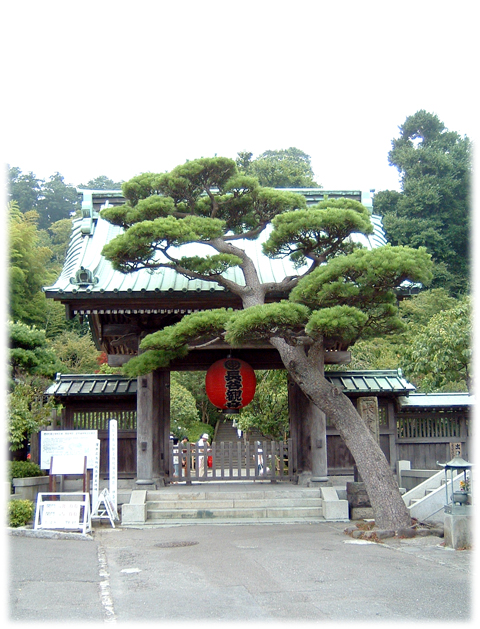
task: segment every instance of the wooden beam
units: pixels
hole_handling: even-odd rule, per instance
[[[114,337],[119,336],[121,337],[130,334],[139,334],[140,330],[139,326],[131,324],[104,324],[101,329],[102,337]]]
[[[173,361],[170,366],[170,370],[175,371],[206,371],[216,361],[226,357],[227,351],[231,351],[234,356],[249,363],[253,369],[261,370],[278,369],[283,369],[284,366],[277,351],[271,347],[233,349],[226,345],[225,349],[221,348],[213,349],[193,350],[184,358]],[[341,364],[350,362],[351,353],[347,351],[331,351],[325,353],[325,364]],[[133,355],[112,354],[108,354],[108,364],[113,367],[120,367],[130,360]]]

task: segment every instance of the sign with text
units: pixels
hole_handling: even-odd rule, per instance
[[[87,455],[87,468],[94,469],[96,450],[96,441],[98,437],[98,430],[63,430],[61,431],[41,431],[41,440],[40,467],[43,469],[50,469],[51,457],[59,455]]]
[[[75,529],[79,528],[80,508],[80,503],[76,502],[67,502],[47,501],[43,503],[42,528],[56,528]]]
[[[80,530],[85,533],[91,530],[90,506],[89,493],[68,492],[64,493],[51,492],[53,493],[39,493],[37,499],[34,529],[53,529]]]

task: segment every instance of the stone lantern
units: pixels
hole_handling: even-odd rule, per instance
[[[446,502],[444,508],[445,515],[444,528],[445,545],[457,549],[470,548],[472,543],[471,536],[471,519],[473,515],[473,507],[470,503],[472,494],[472,480],[471,469],[473,465],[457,455],[450,462],[443,464],[438,463],[445,471],[445,480]],[[468,476],[466,471],[471,472]]]

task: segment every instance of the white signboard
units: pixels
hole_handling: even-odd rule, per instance
[[[39,493],[37,499],[34,529],[57,529],[80,530],[84,533],[91,531],[90,505],[89,494],[82,492],[74,492],[58,493],[55,492],[51,493]],[[57,500],[51,500],[53,496]]]
[[[54,455],[51,459],[50,472],[55,475],[84,474],[85,470],[85,455]]]
[[[94,467],[96,452],[96,441],[98,437],[98,430],[63,430],[61,431],[41,431],[41,440],[40,467],[43,469],[50,469],[50,461],[52,456],[61,455],[87,455],[87,469],[93,469]]]
[[[80,503],[76,502],[68,502],[46,501],[43,503],[42,528],[51,528],[79,529],[80,507]]]

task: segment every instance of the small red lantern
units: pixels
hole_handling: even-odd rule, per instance
[[[206,392],[209,399],[213,405],[221,409],[226,413],[238,413],[239,409],[249,404],[252,400],[255,394],[256,382],[255,372],[249,364],[241,360],[234,358],[227,358],[215,362],[208,370],[206,376]]]

